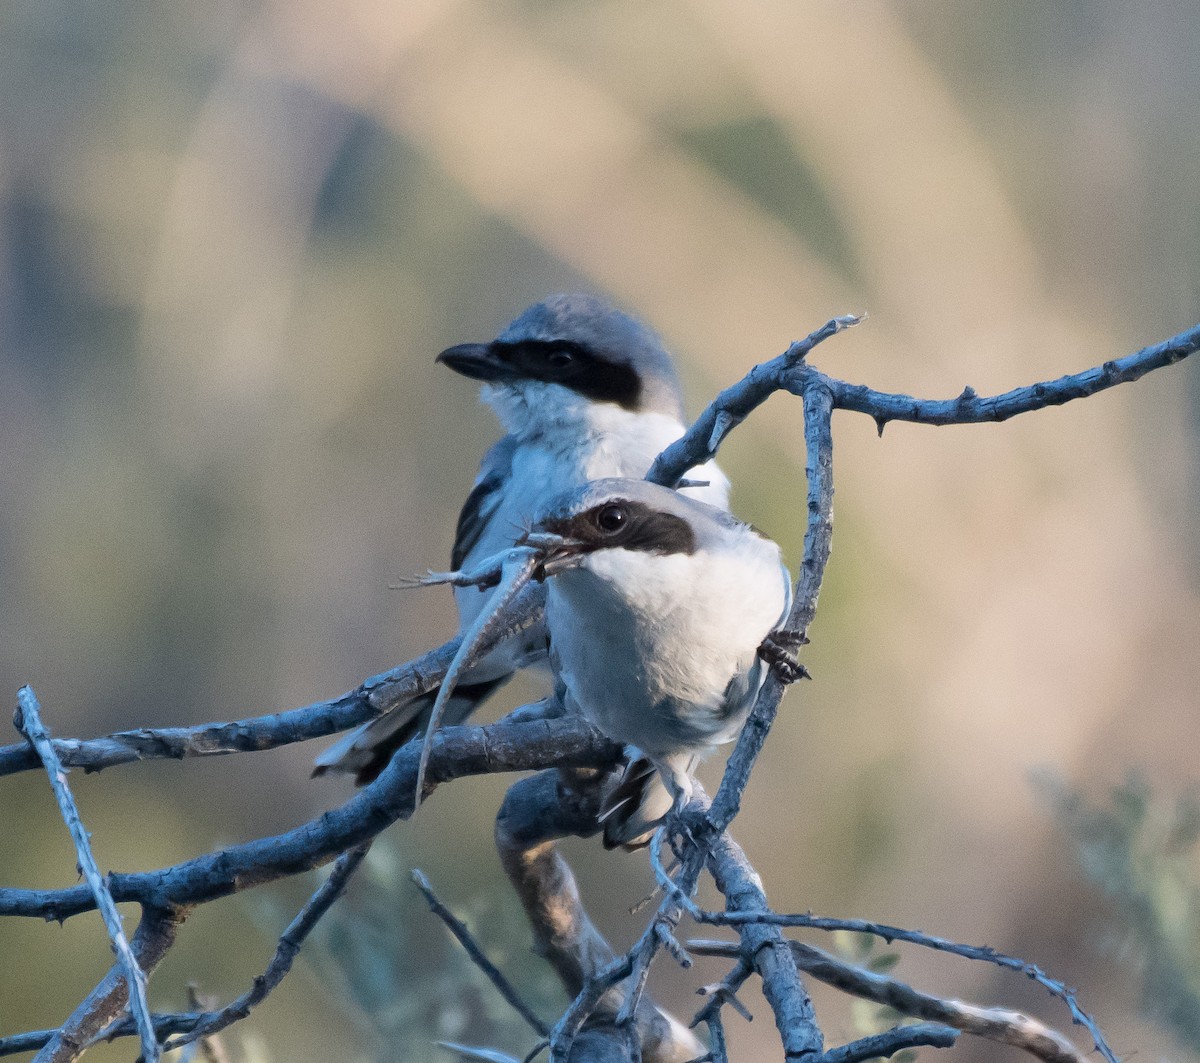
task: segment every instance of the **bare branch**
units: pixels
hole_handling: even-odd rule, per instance
[[[437,1046],[457,1054],[464,1059],[476,1061],[480,1063],[520,1063],[522,1062],[506,1054],[490,1049],[444,1041],[437,1041]]]
[[[163,1047],[168,1051],[173,1051],[197,1040],[210,1036],[243,1019],[277,987],[290,970],[304,940],[337,899],[343,894],[351,877],[366,855],[370,844],[365,844],[345,852],[337,861],[331,873],[289,925],[281,937],[275,953],[263,974],[255,977],[252,988],[219,1011],[207,1013],[192,1029]]]
[[[799,968],[813,977],[846,993],[890,1007],[903,1014],[947,1025],[974,1036],[1014,1046],[1047,1063],[1086,1063],[1086,1057],[1061,1033],[1022,1013],[1000,1008],[987,1008],[958,1000],[948,1000],[921,991],[886,975],[853,965],[805,943],[791,941],[790,945]],[[702,955],[742,958],[744,946],[735,942],[691,940],[688,947]]]
[[[146,979],[125,935],[121,917],[92,853],[89,837],[66,779],[66,771],[57,757],[40,716],[40,707],[32,688],[25,686],[18,691],[18,707],[14,716],[14,724],[36,751],[44,766],[61,813],[73,840],[78,859],[78,865],[104,921],[113,951],[127,981],[130,1009],[138,1028],[144,1063],[157,1063],[160,1053],[148,1007]]]
[[[423,871],[414,869],[411,875],[412,879],[424,896],[431,910],[444,924],[509,1005],[544,1039],[549,1033],[549,1028],[533,1010],[511,983],[489,958],[462,921],[438,899]]]
[[[1074,374],[1020,388],[993,397],[980,397],[968,386],[958,398],[947,400],[921,400],[905,395],[883,393],[827,377],[822,378],[833,394],[835,408],[865,413],[875,419],[881,431],[888,421],[899,420],[939,426],[998,422],[1019,415],[1092,395],[1119,384],[1135,381],[1151,371],[1171,365],[1188,357],[1200,349],[1200,325],[1196,325],[1163,342],[1144,348],[1132,354]],[[791,387],[799,393],[806,392],[808,385],[802,377],[816,372],[805,366]]]
[[[461,639],[461,645],[447,669],[432,707],[421,744],[414,789],[414,812],[421,801],[433,737],[439,729],[446,706],[457,684],[459,676],[496,643],[495,632],[511,630],[506,614],[523,589],[529,584],[538,563],[537,554],[527,548],[518,546],[507,551],[503,557],[498,587],[487,609],[481,612]]]
[[[38,1035],[23,1035],[5,1040],[0,1055],[40,1047],[33,1063],[72,1063],[126,1007],[128,1000],[128,983],[121,965],[117,963],[60,1028],[42,1032],[49,1035],[38,1045],[28,1043]],[[147,909],[130,944],[134,955],[142,971],[152,971],[173,944],[178,926],[184,916],[184,912],[158,909]],[[130,1034],[138,1032],[132,1020],[128,1018]]]
[[[320,866],[344,851],[367,842],[394,821],[411,816],[419,743],[402,748],[375,781],[352,796],[345,804],[281,835],[239,844],[160,870],[109,875],[108,886],[114,899],[160,907],[196,904]],[[435,738],[426,793],[440,783],[464,776],[537,769],[550,762],[571,766],[608,766],[621,755],[621,749],[579,718],[566,718],[443,729]],[[61,920],[94,908],[96,903],[86,885],[57,890],[0,889],[0,916],[15,915]]]
[[[988,946],[975,946],[958,943],[918,931],[862,920],[818,917],[806,914],[782,914],[767,910],[752,910],[717,912],[705,911],[693,905],[688,908],[688,914],[698,922],[741,928],[756,924],[780,927],[802,927],[829,931],[842,930],[873,935],[889,942],[902,941],[969,959],[987,962],[1024,975],[1045,988],[1051,995],[1065,1003],[1071,1012],[1074,1023],[1085,1027],[1093,1039],[1096,1050],[1110,1063],[1117,1063],[1116,1056],[1108,1045],[1095,1019],[1080,1007],[1073,991],[1062,982],[1050,977],[1036,964],[1003,954]]]
[[[263,751],[344,731],[438,687],[461,645],[457,638],[411,661],[374,676],[340,697],[283,712],[232,721],[213,722],[184,728],[140,728],[90,740],[51,739],[61,762],[68,767],[80,767],[90,773],[114,766],[150,759],[181,759]],[[506,611],[503,624],[481,641],[478,652],[485,653],[491,646],[529,626],[541,616],[540,594],[535,590],[522,595]],[[0,747],[0,777],[40,767],[40,761],[27,742]]]
[[[815,1060],[822,1052],[822,1038],[811,1001],[803,987],[790,946],[778,928],[748,924],[739,929],[744,949],[762,980],[762,991],[772,1009],[788,1060]],[[727,910],[732,913],[758,909],[767,902],[760,881],[741,849],[725,831],[712,840],[707,857],[707,865],[717,887],[725,897]]]
[[[808,516],[802,564],[786,626],[786,635],[798,645],[806,644],[808,628],[814,618],[825,569],[832,548],[833,445],[830,427],[831,395],[824,387],[814,387],[804,395],[804,417],[807,452],[806,469]],[[773,671],[760,690],[754,706],[731,754],[707,818],[714,833],[726,829],[738,812],[743,791],[776,716],[785,688]]]
[[[958,1036],[957,1030],[935,1024],[920,1024],[895,1028],[827,1051],[815,1063],[855,1063],[880,1058],[887,1058],[902,1050],[924,1046],[945,1048],[954,1046]]]
[[[771,361],[756,366],[740,381],[721,392],[700,415],[684,434],[657,457],[646,476],[649,481],[673,488],[689,470],[712,459],[726,435],[775,392],[789,389],[788,375],[821,342],[862,322],[863,316],[845,315],[832,319]]]
[[[496,820],[496,844],[505,870],[518,895],[533,930],[535,951],[548,960],[574,1001],[551,1033],[552,1059],[574,1058],[579,1048],[578,1033],[590,1016],[616,1017],[625,998],[618,985],[634,968],[629,955],[615,961],[611,948],[587,916],[573,875],[554,842],[568,836],[593,836],[600,828],[596,820],[604,793],[598,779],[550,770],[519,782],[509,789]],[[643,995],[634,1011],[634,1022],[641,1047],[641,1058],[648,1063],[684,1063],[704,1053],[702,1044],[684,1028]]]
[[[205,757],[266,750],[335,733],[357,725],[384,711],[388,705],[435,689],[459,646],[457,638],[397,669],[376,676],[340,697],[271,715],[178,728],[140,728],[95,739],[53,739],[53,745],[63,764],[90,772],[142,760]],[[0,777],[37,767],[40,762],[25,743],[0,747]]]

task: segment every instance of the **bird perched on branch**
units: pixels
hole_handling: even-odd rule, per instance
[[[636,746],[658,772],[677,808],[691,796],[692,774],[699,757],[738,735],[770,666],[783,650],[769,638],[784,625],[791,602],[791,581],[775,543],[725,511],[644,480],[608,478],[569,491],[543,509],[523,543],[538,551],[534,577],[548,581],[546,616],[552,662],[566,709],[579,712],[613,740]],[[608,802],[613,821],[606,824],[606,841],[628,845],[667,811],[667,807],[653,808],[644,775]]]
[[[656,456],[684,433],[682,397],[671,359],[652,330],[598,298],[585,295],[556,295],[527,308],[490,343],[468,343],[444,350],[436,359],[460,374],[482,382],[481,398],[495,413],[507,433],[485,454],[477,480],[461,511],[451,558],[454,569],[465,568],[510,546],[549,500],[598,477],[644,477]],[[316,758],[316,774],[331,770],[355,773],[360,784],[372,780],[387,763],[393,752],[421,731],[435,698],[424,695],[353,731]],[[457,686],[443,716],[446,724],[458,724],[519,668],[545,659],[545,630],[540,625],[506,641],[472,667]],[[712,462],[692,471],[696,485],[683,490],[720,508],[727,506],[728,480]],[[471,588],[455,590],[462,632],[489,606],[490,595]]]

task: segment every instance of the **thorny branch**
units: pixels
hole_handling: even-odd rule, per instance
[[[570,872],[552,844],[563,833],[595,834],[595,824],[578,820],[585,802],[569,800],[570,786],[539,789],[525,811],[526,836],[497,829],[498,842],[510,841],[508,871],[525,903],[544,952],[576,999],[552,1032],[554,1057],[578,1059],[621,1058],[668,1059],[667,1046],[682,1046],[674,1022],[640,994],[648,967],[661,946],[683,955],[670,932],[680,911],[696,912],[691,896],[705,867],[726,896],[726,912],[708,914],[739,932],[738,967],[696,1018],[709,1026],[714,1063],[727,1059],[720,1012],[752,967],[762,980],[789,1058],[842,1063],[897,1051],[905,1043],[946,1044],[955,1031],[1009,1036],[1015,1027],[1001,1012],[930,998],[897,982],[873,988],[943,1026],[907,1027],[821,1053],[821,1035],[797,972],[828,980],[837,961],[782,937],[782,926],[852,925],[891,939],[908,940],[1020,970],[1063,998],[1109,1060],[1116,1058],[1067,988],[1023,961],[878,924],[772,913],[752,867],[727,832],[788,682],[805,674],[791,653],[806,643],[830,549],[832,528],[832,412],[838,408],[867,414],[882,428],[892,419],[938,425],[991,422],[1087,396],[1181,360],[1200,348],[1200,325],[1151,347],[1083,372],[986,398],[967,388],[955,399],[931,401],[879,392],[822,374],[805,360],[815,346],[861,320],[850,316],[834,319],[718,396],[681,439],[659,456],[647,478],[670,486],[715,454],[725,436],[776,390],[798,395],[804,404],[808,513],[804,559],[787,625],[762,649],[772,672],[736,746],[712,805],[696,801],[668,826],[680,865],[671,880],[655,861],[666,891],[649,930],[632,952],[616,959],[586,918]],[[62,920],[106,902],[140,902],[144,917],[131,946],[143,972],[152,970],[173,942],[176,928],[189,907],[341,857],[338,871],[348,877],[357,853],[386,826],[410,815],[417,801],[420,751],[411,745],[400,751],[376,781],[339,807],[278,837],[254,841],[153,872],[111,875],[97,892],[89,885],[57,890],[0,889],[0,914]],[[0,748],[0,776],[31,769],[45,761],[53,781],[64,767],[93,771],[142,759],[180,758],[262,750],[343,731],[439,685],[462,646],[456,639],[406,665],[374,677],[341,697],[276,714],[186,728],[144,728],[91,740],[47,739],[37,751],[27,742]],[[433,738],[422,799],[440,783],[466,775],[557,766],[554,778],[602,777],[621,750],[576,719],[530,721],[521,717],[486,727],[449,728]],[[118,964],[61,1028],[0,1039],[0,1054],[43,1046],[37,1060],[74,1060],[98,1036],[127,1035],[139,1024],[144,1044],[177,1033],[201,1035],[242,1002],[216,1013],[119,1018],[127,999],[125,975]],[[499,617],[478,648],[479,652],[538,619],[537,594],[524,593]],[[290,928],[263,980],[285,974],[296,946],[335,897],[319,891],[306,907],[307,929]],[[1069,1042],[1030,1019],[1020,1035],[1058,1046],[1042,1059],[1074,1060]],[[572,915],[556,939],[538,921],[563,896]],[[609,1027],[582,1028],[605,999],[612,999]],[[840,988],[866,995],[871,987],[842,971]],[[647,1014],[668,1032],[656,1048]],[[572,812],[546,832],[548,810]]]
[[[48,1032],[49,1036],[35,1044],[19,1045],[30,1040],[26,1034],[0,1041],[0,1050],[3,1054],[40,1048],[33,1063],[72,1063],[97,1039],[98,1034],[126,1009],[128,1001],[128,985],[119,962],[108,973],[59,1028]],[[144,974],[151,973],[174,943],[178,927],[184,916],[184,912],[147,908],[130,944],[135,958]],[[139,1033],[137,1027],[130,1017],[129,1033]],[[18,1047],[9,1047],[10,1042],[18,1043]]]
[[[368,843],[345,852],[339,857],[326,881],[319,887],[281,936],[276,951],[264,973],[254,978],[252,988],[219,1011],[207,1013],[189,1030],[164,1046],[167,1051],[173,1051],[193,1042],[213,1035],[245,1017],[277,987],[290,970],[304,940],[332,905],[345,891],[351,877],[367,854],[369,847]]]
[[[1111,1063],[1117,1063],[1117,1059],[1105,1040],[1096,1020],[1081,1008],[1073,991],[1060,981],[1050,977],[1035,964],[1000,953],[990,947],[962,944],[921,932],[858,919],[841,919],[813,916],[809,914],[785,914],[773,912],[765,906],[755,911],[721,913],[705,911],[689,903],[688,914],[699,923],[740,928],[750,925],[809,928],[829,931],[840,930],[877,936],[888,942],[902,941],[969,959],[990,963],[1021,974],[1045,988],[1051,995],[1063,1001],[1069,1009],[1074,1023],[1085,1027],[1092,1036],[1095,1048]]]
[[[32,689],[25,685],[18,693],[18,708],[14,716],[14,725],[26,737],[44,765],[62,816],[70,832],[78,858],[78,867],[105,923],[112,948],[125,979],[130,1009],[138,1029],[144,1063],[157,1063],[161,1054],[148,1009],[146,977],[125,935],[121,916],[93,855],[88,832],[84,826],[66,778],[66,771],[57,757],[40,716],[40,706]]]
[[[943,1024],[968,1034],[1014,1046],[1047,1063],[1086,1063],[1086,1057],[1062,1035],[1029,1016],[1005,1009],[981,1007],[958,1000],[947,1000],[915,989],[893,978],[846,962],[810,945],[792,940],[790,944],[799,969],[812,977],[851,995],[890,1007],[901,1014]],[[744,964],[744,946],[735,942],[692,940],[687,944],[696,954],[736,958]]]

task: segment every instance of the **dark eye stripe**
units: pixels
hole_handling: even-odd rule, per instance
[[[593,401],[612,402],[628,410],[637,411],[641,405],[642,385],[639,375],[629,364],[614,360],[594,352],[585,345],[568,340],[527,340],[515,343],[493,342],[492,349],[525,378],[560,384]],[[572,356],[565,364],[555,364],[553,355],[567,352]]]
[[[694,554],[697,549],[696,539],[690,524],[681,517],[652,508],[641,502],[619,499],[610,499],[600,505],[568,517],[553,518],[542,523],[546,530],[586,544],[591,549],[616,548],[660,554]],[[626,511],[627,519],[623,527],[615,532],[605,532],[598,523],[599,513],[617,503]]]

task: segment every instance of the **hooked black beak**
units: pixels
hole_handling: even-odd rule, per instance
[[[443,351],[437,356],[436,361],[469,378],[484,381],[501,381],[513,378],[513,372],[510,366],[497,355],[492,345],[472,343],[453,346]]]
[[[589,545],[579,540],[569,539],[553,533],[532,531],[522,536],[517,545],[534,547],[540,556],[532,577],[539,583],[559,573],[579,566],[589,551]]]

